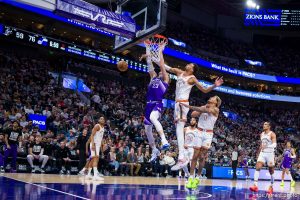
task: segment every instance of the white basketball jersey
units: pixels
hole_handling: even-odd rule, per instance
[[[194,75],[183,77],[183,74],[182,74],[177,77],[176,87],[175,96],[176,101],[177,100],[188,100],[191,90],[194,85],[190,85],[188,82],[188,80],[192,77],[194,77]]]
[[[261,138],[262,146],[266,146],[265,147],[273,144],[272,143],[271,137],[272,131],[270,131],[266,134],[264,131],[261,135]],[[275,149],[270,147],[265,148],[262,152],[265,152],[270,153],[275,151]]]
[[[104,127],[102,127],[99,125],[100,126],[100,130],[97,131],[94,136],[94,143],[100,145],[101,145],[103,136],[104,134]]]
[[[198,133],[199,134],[200,134],[198,129],[196,127],[194,130],[189,127],[187,127],[185,133],[185,144],[189,147],[193,147],[194,145],[194,140]]]
[[[210,113],[202,113],[199,118],[198,123],[198,127],[202,129],[209,130],[213,130],[214,128],[214,126],[217,120],[217,117]]]

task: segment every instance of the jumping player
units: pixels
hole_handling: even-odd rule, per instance
[[[164,64],[164,60],[162,56],[160,56],[160,60],[159,64],[160,68],[160,72],[158,76],[154,69],[154,67],[150,57],[146,55],[142,55],[140,59],[141,60],[145,58],[147,62],[149,75],[150,75],[150,82],[148,86],[147,95],[147,102],[145,110],[145,116],[144,120],[145,130],[148,140],[149,144],[152,149],[152,155],[149,161],[150,162],[154,161],[160,154],[160,151],[156,147],[155,142],[152,131],[153,125],[154,125],[156,130],[161,138],[162,145],[162,149],[166,149],[170,146],[166,138],[161,124],[159,121],[163,107],[162,101],[167,90],[169,85],[169,75],[166,71]]]
[[[296,158],[295,150],[291,147],[291,142],[287,142],[286,145],[286,149],[284,151],[283,156],[283,160],[281,165],[282,171],[282,181],[280,185],[281,186],[283,187],[284,185],[284,178],[286,173],[289,178],[290,176],[291,182],[290,186],[295,188],[295,181],[294,181],[292,176],[290,172],[290,170],[292,166],[292,160]]]
[[[178,170],[182,168],[188,164],[189,159],[185,157],[184,152],[184,127],[187,120],[187,115],[189,111],[189,108],[184,106],[180,105],[180,103],[184,103],[189,105],[189,96],[192,88],[195,86],[204,93],[207,93],[211,91],[215,88],[223,84],[223,79],[218,77],[215,82],[212,86],[206,88],[201,85],[195,76],[196,72],[198,68],[197,64],[193,63],[188,63],[185,67],[184,71],[177,68],[173,68],[167,65],[165,65],[166,70],[177,75],[176,89],[175,94],[175,101],[174,118],[176,125],[176,132],[179,151],[179,155],[177,164],[172,167],[172,170]]]
[[[197,134],[195,138],[194,149],[194,153],[191,164],[190,172],[190,176],[188,181],[186,187],[190,189],[196,189],[200,181],[200,177],[204,166],[207,155],[208,150],[211,146],[212,141],[213,137],[213,129],[218,117],[219,113],[219,108],[221,104],[221,99],[217,96],[210,97],[206,105],[199,107],[190,106],[186,104],[181,103],[182,106],[187,107],[192,110],[194,110],[192,117],[199,116],[198,125],[199,134]],[[194,172],[198,160],[199,160],[198,173],[197,177],[195,178]]]
[[[248,161],[248,157],[247,159],[246,151],[244,152],[242,152],[240,157],[239,158],[240,167],[243,168],[246,176],[246,180],[248,180],[250,175],[249,176]]]
[[[197,126],[197,122],[196,118],[192,117],[190,121],[190,126],[184,128],[184,132],[185,140],[184,147],[186,150],[186,157],[190,158],[188,159],[191,160],[192,160],[194,152],[194,145],[195,137],[200,134],[198,129]],[[190,175],[188,171],[188,170],[187,166],[184,166],[183,169],[185,173],[185,177],[189,177]]]
[[[99,124],[96,124],[92,130],[90,145],[90,150],[92,159],[91,159],[90,163],[93,167],[93,169],[94,175],[93,180],[103,180],[102,176],[101,178],[97,168],[98,166],[100,151],[101,146],[104,133],[105,118],[104,117],[100,117],[98,123]],[[91,175],[91,170],[89,170],[89,174],[86,176],[90,177]]]
[[[250,187],[250,190],[254,192],[258,192],[258,181],[260,169],[266,164],[268,165],[270,176],[271,174],[271,184],[267,192],[269,195],[273,193],[274,174],[275,160],[275,149],[277,145],[276,138],[276,134],[272,131],[270,130],[271,126],[270,127],[270,122],[264,122],[263,127],[263,131],[260,136],[261,140],[260,152],[258,157],[256,166],[256,170],[254,174],[254,185]]]

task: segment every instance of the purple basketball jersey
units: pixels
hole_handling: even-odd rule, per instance
[[[291,157],[291,150],[289,149],[285,149],[284,152],[283,156],[284,154],[282,165],[283,168],[291,168],[292,164],[292,160],[293,160]]]
[[[163,82],[161,78],[156,77],[152,79],[148,86],[147,97],[147,102],[152,101],[162,101],[163,98],[167,90],[168,86],[168,84],[164,82]]]

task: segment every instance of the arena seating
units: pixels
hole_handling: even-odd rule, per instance
[[[119,78],[117,74],[107,71],[98,72],[83,70],[79,66],[88,66],[84,63],[72,63],[70,68],[78,77],[83,78],[92,90],[90,94],[83,94],[92,101],[90,105],[86,104],[76,91],[63,88],[49,73],[53,66],[44,58],[37,58],[30,56],[18,56],[14,54],[0,52],[0,79],[2,83],[0,101],[0,117],[1,135],[10,126],[13,120],[18,120],[22,126],[22,137],[19,142],[18,171],[28,171],[28,166],[26,160],[27,150],[31,135],[35,136],[41,134],[52,151],[51,158],[46,173],[57,173],[55,152],[60,142],[65,141],[67,146],[79,136],[83,128],[88,128],[90,133],[93,124],[103,113],[107,119],[107,132],[104,139],[105,144],[100,163],[102,171],[105,175],[113,174],[117,175],[130,174],[127,166],[123,172],[113,170],[109,156],[112,147],[118,148],[123,147],[126,155],[132,147],[137,154],[141,166],[140,175],[169,176],[176,176],[168,170],[170,166],[165,161],[166,155],[175,159],[178,151],[173,121],[173,109],[165,109],[162,119],[162,124],[171,145],[170,150],[161,155],[156,162],[151,164],[147,162],[151,153],[143,127],[143,111],[145,103],[145,90],[147,81],[137,83],[132,79],[125,77]],[[283,152],[284,144],[287,140],[291,140],[294,146],[300,146],[299,130],[300,118],[299,110],[268,109],[248,106],[223,99],[221,110],[233,112],[239,116],[234,121],[221,113],[215,129],[213,144],[209,154],[208,164],[226,166],[230,165],[230,156],[234,145],[238,145],[239,151],[246,151],[251,161],[251,165],[255,165],[256,155],[259,145],[259,136],[262,124],[265,120],[269,120],[273,125],[273,130],[277,133],[278,147],[276,153],[276,167],[279,167],[281,154]],[[27,115],[31,113],[48,115],[47,122],[47,130],[42,132],[33,132],[34,128]],[[206,100],[192,93],[192,105],[204,105]],[[174,95],[173,84],[166,97],[172,99]],[[72,172],[77,173],[77,159],[74,159]],[[300,153],[298,149],[295,169],[300,166],[299,157]],[[157,133],[153,130],[157,145],[160,145]],[[70,133],[75,131],[74,135]]]

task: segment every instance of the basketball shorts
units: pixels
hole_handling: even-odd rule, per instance
[[[292,167],[292,166],[291,162],[287,162],[283,161],[281,165],[281,168],[284,169],[291,169]]]
[[[275,156],[274,152],[269,152],[271,153],[265,152],[260,152],[258,157],[257,162],[261,162],[268,165],[269,166],[274,166],[275,164]]]
[[[90,156],[93,157],[101,155],[100,154],[100,149],[101,145],[99,144],[95,144],[95,150],[92,150],[92,144],[90,144]]]
[[[187,115],[189,111],[189,108],[188,108],[184,106],[180,105],[180,102],[176,102],[175,104],[174,113],[174,120],[187,120]],[[182,102],[185,104],[189,105],[189,102]]]
[[[163,109],[163,103],[161,102],[155,102],[151,103],[147,103],[146,106],[145,110],[144,123],[146,125],[152,125],[152,123],[150,119],[150,114],[151,116],[152,111],[159,111],[157,112],[161,113]]]
[[[194,147],[199,148],[204,147],[208,149],[212,146],[211,145],[213,137],[213,133],[209,133],[205,131],[201,131],[199,135],[198,133],[195,137],[194,143]]]

